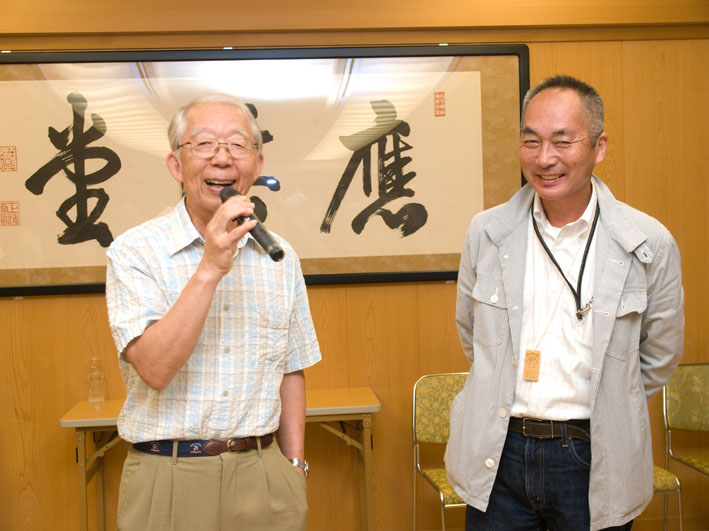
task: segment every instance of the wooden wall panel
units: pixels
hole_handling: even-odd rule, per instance
[[[169,31],[157,33],[135,32],[116,32],[96,34],[56,33],[4,33],[0,30],[0,50],[20,51],[80,50],[169,49],[211,48],[218,49],[228,46],[235,48],[321,47],[390,45],[504,43],[584,42],[594,41],[665,39],[704,39],[709,33],[709,23],[697,23],[689,25],[586,26],[538,27],[521,26],[501,28],[479,27],[437,29],[433,28],[346,29],[335,31],[322,28],[306,32],[299,31],[255,32],[232,30],[228,31],[188,32]]]
[[[329,388],[354,386],[350,381],[349,363],[350,353],[348,338],[349,321],[347,311],[347,286],[313,287],[308,290],[311,312],[318,335],[321,352],[326,353],[339,353],[335,355],[324,354],[323,361],[306,371],[306,383],[309,388]]]
[[[624,63],[628,67],[626,78],[633,91],[626,94],[625,103],[628,155],[625,161],[625,171],[633,178],[627,180],[628,201],[661,220],[672,232],[677,240],[682,254],[686,307],[687,333],[685,337],[685,361],[707,360],[707,345],[709,341],[709,329],[703,323],[703,311],[709,291],[709,277],[705,270],[709,253],[709,241],[706,237],[709,225],[707,165],[703,159],[709,145],[709,133],[705,124],[709,123],[709,40],[687,40],[669,42],[655,41],[624,44]]]
[[[349,370],[352,380],[359,385],[368,385],[373,388],[382,404],[382,410],[373,418],[374,448],[374,486],[377,493],[374,504],[378,529],[394,529],[401,524],[401,514],[391,508],[410,506],[403,501],[411,495],[402,488],[402,484],[412,484],[404,478],[410,477],[411,461],[406,443],[410,438],[410,400],[406,390],[410,388],[418,373],[417,297],[415,285],[390,285],[376,286],[356,286],[348,289],[348,318],[350,326],[348,336],[351,353]]]
[[[672,232],[681,247],[686,323],[684,362],[709,361],[707,346],[709,336],[702,315],[706,308],[706,298],[709,293],[709,277],[706,273],[705,266],[709,251],[706,235],[709,228],[707,170],[700,153],[705,153],[709,144],[709,134],[703,124],[709,123],[709,73],[706,68],[709,57],[709,41],[686,40],[669,42],[656,41],[624,43],[624,64],[626,68],[626,85],[634,89],[626,93],[623,107],[626,116],[627,152],[625,162],[627,201],[661,220]],[[686,512],[688,526],[707,527],[706,494],[709,490],[709,479],[679,464],[672,464],[671,469],[678,474],[682,483],[685,507],[695,507]],[[655,459],[660,462],[664,459],[664,432],[662,423],[661,400],[657,399],[651,404]],[[681,434],[675,441],[692,453],[709,455],[709,435]],[[644,514],[661,518],[663,505],[656,500]]]
[[[78,34],[156,32],[264,31],[277,32],[292,30],[356,29],[494,27],[509,26],[607,25],[614,24],[680,24],[709,22],[709,8],[704,0],[616,0],[612,5],[603,0],[545,0],[541,3],[522,0],[498,0],[494,3],[481,0],[450,0],[433,6],[425,0],[358,0],[356,8],[344,1],[312,0],[295,4],[282,0],[262,0],[257,6],[226,0],[214,0],[208,5],[197,8],[191,0],[155,0],[149,3],[138,0],[123,0],[120,9],[109,9],[105,3],[82,0],[66,0],[60,3],[50,3],[39,0],[5,0],[0,25],[0,33],[53,33]]]
[[[76,466],[74,462],[74,432],[59,429],[58,420],[73,404],[87,396],[87,371],[91,357],[100,356],[105,368],[107,397],[122,397],[124,393],[107,324],[104,296],[92,296],[42,297],[22,299],[0,299],[0,382],[0,429],[6,451],[0,452],[0,529],[41,529],[57,525],[57,529],[75,529],[78,525],[78,499],[76,495]]]

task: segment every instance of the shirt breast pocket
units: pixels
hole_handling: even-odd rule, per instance
[[[642,288],[626,290],[621,296],[621,299],[618,305],[615,318],[615,322],[608,350],[608,356],[625,361],[633,353],[639,350],[640,330],[642,320],[642,316],[647,307],[647,294],[646,289]]]
[[[496,346],[501,344],[508,329],[508,320],[506,299],[502,282],[478,276],[472,292],[472,297],[474,301],[473,320],[473,331],[474,341],[482,346]]]
[[[252,309],[254,318],[254,322],[251,347],[263,361],[278,365],[284,360],[288,350],[289,314],[286,308],[270,307],[256,307]]]

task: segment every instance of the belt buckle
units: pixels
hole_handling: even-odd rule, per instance
[[[522,432],[523,436],[527,437],[530,435],[528,435],[526,430],[527,428],[526,423],[529,419],[525,417],[525,418],[522,419]]]
[[[242,450],[239,448],[238,447],[238,443],[237,444],[238,439],[231,438],[226,441],[226,446],[227,452],[232,453],[236,453]],[[237,443],[236,445],[237,447],[234,449],[232,449],[231,443]]]
[[[527,428],[526,423],[528,420],[534,422],[542,422],[538,419],[532,419],[526,417],[522,419],[522,432],[523,436],[527,437],[542,438],[554,438],[554,421],[551,420],[547,421],[550,428],[550,433],[547,435],[531,435],[527,434]]]

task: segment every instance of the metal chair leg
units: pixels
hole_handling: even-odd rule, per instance
[[[664,500],[663,522],[663,531],[667,531],[668,508],[668,495],[666,492],[663,496]]]
[[[441,501],[441,509],[442,527],[442,531],[446,531],[446,527],[445,510],[445,505],[442,499]]]
[[[679,527],[680,531],[683,531],[683,515],[682,502],[682,498],[681,487],[680,490],[677,494],[678,494],[679,515]]]

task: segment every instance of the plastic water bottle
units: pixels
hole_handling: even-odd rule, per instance
[[[99,358],[92,358],[88,374],[88,402],[104,402],[104,374],[102,370],[101,361]]]

